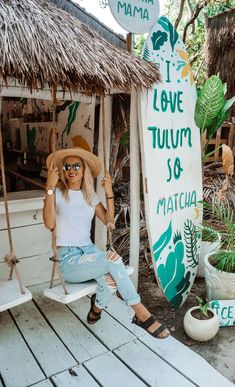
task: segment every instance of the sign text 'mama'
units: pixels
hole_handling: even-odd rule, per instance
[[[144,3],[152,4],[153,6],[153,0],[146,0],[148,1],[142,0],[143,4],[143,7],[140,7],[134,6],[130,3],[128,3],[124,1],[118,1],[117,6],[117,11],[120,15],[121,13],[124,15],[128,17],[132,17],[134,18],[138,17],[143,20],[149,20],[149,14],[148,9],[144,7]]]

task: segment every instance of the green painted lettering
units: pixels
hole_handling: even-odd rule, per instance
[[[154,89],[153,100],[153,108],[155,111],[159,111],[158,107],[157,106],[157,89]]]
[[[149,20],[148,10],[146,9],[145,8],[143,14],[142,19],[145,20]]]
[[[172,212],[170,213],[174,212],[173,202],[172,197],[169,197],[168,202],[167,209],[167,213]]]
[[[129,3],[126,7],[125,15],[127,16],[131,16],[132,18],[132,11],[131,6]]]
[[[182,91],[178,91],[177,106],[177,108],[179,112],[183,112],[183,108],[182,110],[180,105],[182,104],[182,99],[180,98],[183,93]]]
[[[192,147],[191,136],[191,128],[187,127],[188,128],[183,128],[181,129],[180,138],[180,147],[184,146],[183,145],[183,141],[185,137],[186,139],[188,136],[188,146],[191,147]]]
[[[231,319],[233,318],[233,316],[232,312],[233,306],[229,306],[228,309],[228,318]]]
[[[190,206],[192,206],[196,207],[197,206],[196,195],[196,191],[193,191],[191,195],[191,201]]]
[[[180,193],[180,197],[179,201],[180,209],[184,209],[183,201],[184,193]]]
[[[177,129],[174,133],[173,129],[170,129],[171,139],[172,148],[175,149],[178,147],[179,141],[179,129]],[[175,134],[176,139],[174,143],[174,136]]]
[[[171,181],[172,176],[172,172],[170,163],[171,159],[169,158],[168,157],[167,163],[169,174],[169,178],[168,176],[167,182]]]
[[[124,11],[126,15],[126,5],[124,2],[122,5],[121,1],[118,1],[117,7],[118,11],[119,14],[121,8],[124,8]]]
[[[156,134],[157,128],[155,127],[148,127],[148,131],[149,129],[152,133],[152,146],[154,150],[156,147]]]
[[[166,60],[167,70],[167,75],[166,82],[168,83],[172,82],[170,80],[170,61]]]
[[[163,207],[163,214],[166,215],[166,201],[164,197],[163,199],[159,199],[158,201],[157,208],[157,214],[159,214],[161,208]]]
[[[175,159],[174,168],[174,176],[177,181],[180,177],[182,172],[183,172],[183,168],[181,167],[181,163],[179,158],[178,157]]]

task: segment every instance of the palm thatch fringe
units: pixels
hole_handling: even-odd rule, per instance
[[[97,94],[101,95],[113,89],[118,89],[128,92],[133,87],[142,89],[151,87],[155,81],[159,80],[159,72],[154,63],[147,63],[123,50],[113,46],[102,38],[94,31],[66,12],[45,0],[0,0],[0,76],[4,81],[6,85],[10,79],[15,78],[22,86],[37,90],[42,88],[47,84],[55,88],[59,86],[70,91],[76,92],[81,91],[87,94]]]
[[[208,76],[219,73],[221,78],[223,82],[227,82],[228,88],[228,97],[232,97],[235,93],[234,73],[235,63],[235,8],[234,8],[211,18],[206,18],[206,45],[205,52]]]

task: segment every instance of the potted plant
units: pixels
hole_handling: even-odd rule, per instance
[[[229,203],[220,201],[219,199],[215,199],[212,203],[204,203],[205,211],[211,215],[211,220],[216,226],[217,230],[220,229],[219,231],[221,236],[221,246],[219,251],[213,251],[205,256],[205,276],[208,300],[221,299],[235,299],[235,227],[234,212]]]
[[[205,226],[203,226],[200,230],[202,238],[201,242],[201,246],[200,250],[198,268],[197,273],[197,277],[205,277],[205,256],[214,252],[216,252],[220,249],[221,243],[221,237],[218,231],[217,231]]]
[[[188,336],[194,340],[203,342],[210,340],[215,336],[218,331],[219,327],[219,320],[216,314],[213,309],[209,308],[209,303],[203,303],[203,300],[197,296],[198,305],[189,309],[186,313],[184,317],[184,321],[183,322],[185,331]]]

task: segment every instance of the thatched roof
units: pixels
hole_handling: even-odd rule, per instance
[[[7,83],[10,77],[19,81],[22,85],[35,89],[43,88],[48,83],[50,87],[60,85],[63,89],[67,89],[75,92],[80,91],[87,93],[100,94],[116,88],[125,91],[130,91],[131,87],[149,88],[159,77],[159,73],[155,65],[141,60],[131,55],[126,51],[113,46],[84,24],[63,10],[44,0],[0,0],[0,77]]]
[[[208,76],[219,73],[222,80],[227,83],[228,87],[228,96],[231,96],[235,94],[235,77],[234,73],[235,65],[235,9],[231,9],[215,16],[211,18],[206,18],[206,50],[205,52]]]
[[[87,25],[94,30],[106,40],[111,43],[111,44],[126,49],[126,42],[125,38],[121,35],[115,32],[106,25],[104,24],[93,15],[89,13],[82,7],[78,4],[70,0],[50,0],[50,2],[54,4],[58,7],[68,12],[72,15],[78,19],[83,23]]]

